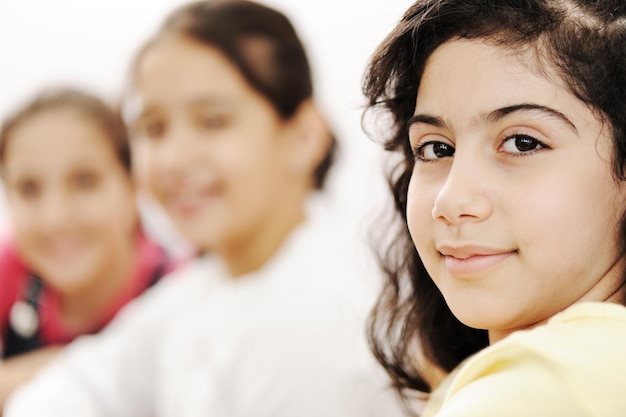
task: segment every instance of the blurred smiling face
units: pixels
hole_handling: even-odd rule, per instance
[[[409,139],[415,154],[415,164],[408,191],[407,213],[409,230],[423,263],[453,312],[462,322],[472,327],[489,329],[493,341],[515,329],[529,327],[548,318],[577,301],[617,299],[622,290],[624,265],[618,235],[626,194],[623,184],[617,183],[612,171],[613,148],[611,134],[584,103],[572,95],[556,74],[540,74],[529,69],[529,61],[481,40],[453,40],[439,47],[428,59],[418,92],[415,111],[409,131]]]
[[[119,263],[132,248],[137,221],[133,189],[128,176],[104,133],[87,118],[70,109],[54,109],[34,115],[19,124],[9,137],[5,151],[3,173],[9,208],[12,214],[13,226],[19,251],[33,270],[61,293],[69,294],[82,291],[109,275],[110,267]]]
[[[173,36],[161,40],[149,48],[141,58],[135,73],[135,91],[140,107],[137,117],[132,122],[132,133],[135,151],[142,153],[141,159],[146,171],[144,175],[152,191],[185,236],[203,250],[227,251],[263,235],[269,228],[282,221],[279,208],[289,189],[289,158],[283,138],[289,133],[288,123],[282,121],[268,101],[251,87],[233,64],[218,50],[186,38]]]

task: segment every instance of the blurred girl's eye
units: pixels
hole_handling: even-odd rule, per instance
[[[166,123],[164,120],[156,118],[146,118],[146,119],[138,121],[131,129],[132,136],[140,138],[146,138],[152,140],[159,140],[165,135],[167,127]]]
[[[88,191],[94,189],[99,183],[100,177],[96,173],[90,172],[78,172],[72,175],[71,182],[74,187],[79,190]]]
[[[414,149],[414,155],[416,160],[425,161],[431,161],[448,157],[454,156],[455,150],[453,146],[443,142],[431,141],[432,142],[427,142],[420,145]]]
[[[150,139],[158,139],[162,138],[166,131],[166,127],[164,122],[159,120],[154,120],[156,121],[151,121],[145,124],[143,131],[145,136]]]
[[[14,187],[17,193],[21,198],[26,199],[35,199],[40,195],[41,191],[41,185],[36,180],[30,179],[25,179],[27,180],[22,180],[16,183]]]
[[[533,137],[525,134],[516,134],[508,137],[504,140],[501,146],[500,150],[507,153],[514,154],[527,154],[532,153],[539,150],[547,148],[545,144]]]
[[[214,130],[219,129],[225,126],[227,122],[226,116],[218,114],[205,114],[196,116],[196,123],[201,129],[206,130]]]

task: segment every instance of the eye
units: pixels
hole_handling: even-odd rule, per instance
[[[76,189],[88,191],[94,189],[98,185],[99,181],[99,176],[94,173],[90,172],[78,172],[73,175],[71,179],[72,184]]]
[[[24,199],[35,199],[40,195],[41,191],[41,186],[37,181],[33,180],[22,180],[15,184],[14,188],[19,196]]]
[[[547,146],[537,139],[531,136],[523,134],[516,134],[508,137],[504,140],[502,145],[500,149],[504,152],[514,154],[530,153],[538,150],[547,148]]]
[[[167,126],[165,121],[160,119],[147,119],[140,121],[132,128],[132,132],[133,136],[145,138],[152,140],[159,140],[166,134]]]
[[[446,143],[442,142],[427,142],[417,147],[414,151],[415,159],[423,161],[430,161],[454,156],[455,151],[454,147]]]
[[[159,139],[163,137],[165,133],[166,129],[165,123],[162,121],[152,121],[147,123],[144,129],[145,136],[151,139]]]
[[[219,129],[225,126],[227,122],[227,118],[225,116],[217,114],[204,114],[196,116],[196,123],[201,129],[206,130],[214,130]]]

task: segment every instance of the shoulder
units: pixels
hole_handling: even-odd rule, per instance
[[[573,305],[567,309],[551,318],[546,327],[554,329],[556,328],[579,329],[584,329],[602,332],[607,331],[611,331],[617,328],[622,329],[626,328],[626,307],[620,304],[608,302],[582,302]]]
[[[626,360],[626,307],[609,303],[580,303],[555,316],[547,323],[531,330],[516,332],[500,342],[485,349],[462,365],[446,393],[441,415],[479,416],[505,415],[587,415],[587,411],[594,410],[594,415],[605,416],[617,415],[626,408],[626,399],[623,394],[622,382],[626,377],[626,368],[615,365]],[[455,414],[457,409],[465,409],[463,413]],[[473,415],[469,410],[477,410]]]
[[[207,291],[207,286],[214,269],[211,260],[204,257],[201,257],[188,260],[178,266],[167,274],[167,278],[159,281],[153,287],[148,289],[138,298],[131,302],[126,309],[157,312],[159,310],[167,310],[166,306],[183,305],[191,305],[206,295]]]
[[[182,267],[193,259],[192,254],[184,256],[175,256],[169,253],[160,245],[142,232],[137,235],[137,257],[136,266],[133,272],[131,281],[134,283],[134,295],[142,292],[164,278],[168,276],[178,268]]]

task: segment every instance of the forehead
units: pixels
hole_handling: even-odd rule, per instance
[[[425,61],[423,75],[432,71],[432,67],[436,65],[436,72],[444,72],[449,70],[465,72],[465,78],[476,78],[476,69],[487,76],[494,73],[505,72],[511,77],[531,76],[544,79],[549,82],[563,85],[562,75],[556,70],[556,66],[550,58],[544,48],[537,44],[528,44],[510,45],[500,43],[497,39],[485,38],[468,39],[462,38],[454,38],[438,46]]]
[[[572,94],[560,75],[548,65],[543,64],[543,59],[537,55],[536,48],[527,48],[518,50],[497,46],[492,42],[481,39],[454,39],[441,45],[430,55],[425,64],[416,98],[416,113],[423,107],[437,106],[437,110],[461,113],[472,111],[489,112],[495,108],[509,106],[527,102],[547,105],[557,102],[563,104],[568,101],[579,102]]]
[[[205,97],[239,97],[255,93],[249,85],[237,67],[217,48],[183,36],[168,36],[151,45],[144,53],[137,63],[133,85],[136,98],[140,99],[135,105],[140,104],[145,106],[149,101],[160,101],[168,103],[183,103],[200,96]]]
[[[5,170],[10,171],[32,169],[45,166],[60,169],[69,165],[88,161],[97,163],[110,162],[118,163],[112,140],[99,126],[96,122],[75,109],[67,108],[59,108],[40,112],[26,119],[15,128],[10,137],[5,150],[4,161]]]

